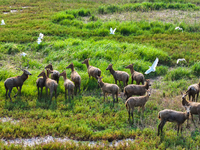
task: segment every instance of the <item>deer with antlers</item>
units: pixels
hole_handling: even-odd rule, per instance
[[[24,82],[28,77],[28,75],[33,75],[27,70],[25,70],[29,68],[27,66],[26,69],[22,69],[21,65],[17,68],[15,69],[23,71],[23,74],[21,76],[11,77],[6,79],[4,83],[4,84],[6,91],[6,100],[7,98],[7,93],[9,89],[8,97],[9,96],[11,102],[12,100],[10,96],[10,92],[11,93],[13,87],[16,87],[18,91],[15,95],[14,97],[16,97],[18,94],[19,91],[21,93],[22,86]],[[28,65],[29,67],[29,63],[28,61]]]

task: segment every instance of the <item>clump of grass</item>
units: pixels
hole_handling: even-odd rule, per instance
[[[171,80],[171,81],[183,79],[193,79],[191,78],[195,76],[193,75],[191,70],[187,68],[183,67],[179,67],[177,68],[172,70],[167,73],[164,79],[167,80]]]
[[[198,62],[194,63],[194,64],[191,68],[193,74],[197,76],[200,76],[200,62]]]

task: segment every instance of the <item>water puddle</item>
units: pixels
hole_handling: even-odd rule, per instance
[[[2,117],[4,118],[0,118],[0,122],[4,123],[7,122],[11,122],[12,124],[16,124],[16,123],[20,121],[18,120],[13,120],[12,118],[6,117]]]
[[[19,11],[14,9],[9,11],[12,13],[15,13]]]
[[[19,12],[19,11],[15,9],[10,9],[12,10],[3,12],[3,14],[15,13]],[[30,6],[22,6],[21,8],[23,9],[30,8]],[[21,13],[23,10],[20,10]],[[12,8],[12,6],[9,7]]]
[[[58,142],[63,143],[68,142],[72,144],[72,143],[76,143],[78,147],[81,144],[86,144],[91,147],[100,146],[100,144],[103,148],[105,145],[103,142],[99,141],[100,142],[92,141],[83,141],[73,140],[67,137],[63,138],[48,136],[44,136],[46,137],[36,137],[24,139],[19,139],[19,138],[12,140],[8,140],[2,139],[3,142],[7,145],[12,145],[10,144],[19,145],[23,145],[25,147],[29,146],[30,147],[37,145],[50,143],[51,142]],[[134,139],[125,139],[123,140],[119,140],[111,142],[109,142],[109,146],[112,147],[116,147],[121,144],[124,145],[125,143],[127,147],[128,145],[128,143],[134,141]]]
[[[11,12],[3,12],[3,14],[9,14]]]

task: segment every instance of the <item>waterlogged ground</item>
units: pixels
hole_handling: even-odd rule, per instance
[[[2,140],[4,144],[9,145],[21,145],[25,147],[33,147],[37,145],[45,144],[55,142],[61,143],[65,143],[67,142],[73,144],[74,142],[77,146],[86,145],[93,148],[96,147],[104,147],[106,145],[110,147],[117,147],[121,144],[122,145],[130,146],[129,145],[130,142],[134,142],[134,139],[130,139],[130,138],[122,140],[118,140],[111,142],[106,142],[108,143],[101,141],[83,141],[73,140],[67,137],[63,138],[48,136],[44,136],[46,137],[39,137],[24,139],[18,139],[18,138],[13,140],[9,140],[1,139]]]

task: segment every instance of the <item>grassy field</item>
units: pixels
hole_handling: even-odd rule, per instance
[[[92,0],[78,1],[58,1],[52,0],[48,1],[42,0],[37,1],[19,0],[5,0],[0,2],[0,20],[4,19],[6,25],[0,27],[0,117],[10,117],[20,122],[14,124],[10,122],[0,122],[0,139],[8,139],[39,137],[50,135],[54,137],[68,137],[72,139],[86,141],[104,141],[105,147],[98,146],[94,148],[89,147],[85,144],[81,145],[60,142],[39,145],[27,148],[28,149],[109,149],[108,142],[122,139],[131,138],[135,141],[127,145],[119,145],[112,149],[197,149],[200,142],[200,137],[199,128],[195,129],[193,123],[188,130],[183,124],[183,134],[176,135],[177,128],[175,123],[167,123],[164,127],[164,136],[157,136],[157,127],[159,123],[158,112],[166,108],[175,110],[184,111],[181,102],[181,92],[185,92],[190,84],[199,83],[200,67],[200,55],[199,51],[200,47],[200,30],[199,25],[200,9],[199,0],[193,0],[181,1],[165,0],[166,1],[154,0],[145,1],[140,0],[96,1]],[[101,69],[104,82],[110,83],[114,83],[114,78],[106,69],[111,62],[115,70],[120,70],[125,71],[131,75],[129,69],[124,69],[128,65],[134,62],[134,70],[144,73],[154,61],[157,56],[159,58],[159,62],[155,72],[145,75],[145,78],[151,80],[152,95],[146,105],[144,114],[135,110],[133,123],[128,122],[128,114],[124,104],[125,98],[120,90],[119,101],[113,107],[111,95],[104,102],[102,93],[97,84],[97,80],[93,78],[88,78],[87,70],[86,66],[81,63],[85,58],[90,58],[90,64]],[[49,98],[45,96],[46,92],[43,89],[43,96],[38,100],[36,83],[37,77],[47,64],[52,63],[55,70],[62,71],[66,70],[68,79],[72,71],[64,69],[73,61],[76,70],[82,78],[81,91],[71,102],[64,97],[64,81],[61,76],[58,88],[58,97],[50,103]],[[23,74],[22,71],[15,70],[17,66],[26,67],[29,60],[29,71],[33,74],[24,82],[21,95],[15,98],[16,88],[13,89],[11,95],[13,102],[10,102],[5,96],[4,82],[7,78]],[[22,146],[10,145],[6,145],[0,140],[0,147],[3,149],[22,149]],[[37,43],[37,39],[40,33],[44,33],[44,38],[39,46]],[[115,35],[109,34],[110,27],[117,28]],[[177,58],[185,58],[187,62],[176,63]],[[183,32],[174,29],[178,26],[183,28]],[[27,56],[23,57],[19,54],[26,52]],[[197,124],[198,117],[194,117]]]

